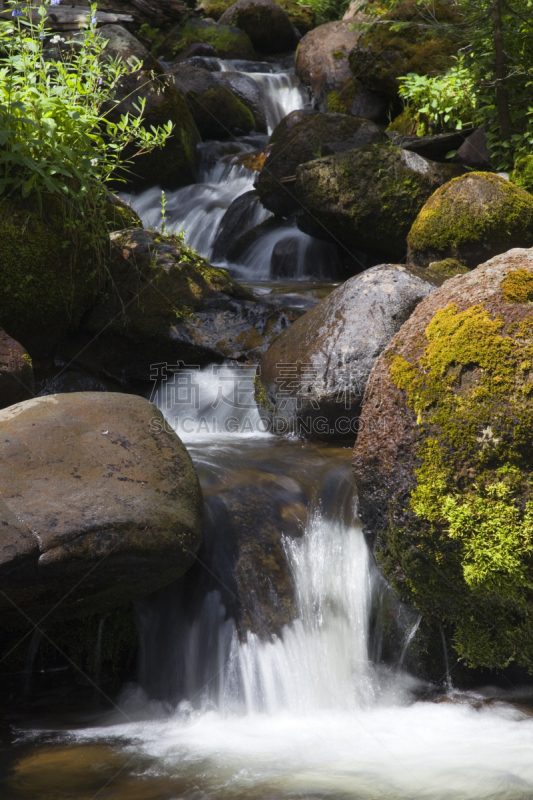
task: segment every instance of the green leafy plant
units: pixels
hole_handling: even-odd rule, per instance
[[[459,130],[475,121],[476,115],[477,92],[475,82],[470,70],[459,60],[457,65],[448,70],[444,75],[433,77],[411,73],[400,78],[399,94],[408,106],[412,106],[420,116],[422,123],[436,133]]]
[[[114,99],[117,86],[124,75],[141,67],[141,63],[133,59],[127,64],[119,59],[110,59],[105,54],[106,41],[97,34],[96,4],[87,11],[87,27],[68,41],[46,29],[47,8],[54,0],[47,0],[39,7],[31,2],[22,10],[11,2],[12,20],[0,23],[0,182],[0,196],[17,194],[25,198],[34,198],[42,211],[44,194],[63,197],[67,219],[77,215],[77,223],[90,227],[95,236],[101,229],[100,217],[108,195],[106,184],[126,167],[123,154],[127,147],[132,159],[163,145],[172,132],[172,123],[148,131],[143,124],[144,101],[135,106],[136,115],[124,114],[117,123],[108,119],[109,109],[117,106]]]

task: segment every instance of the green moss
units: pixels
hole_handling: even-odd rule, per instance
[[[533,276],[527,269],[521,268],[516,270],[512,270],[508,272],[501,285],[502,293],[504,298],[507,302],[518,303],[533,302]]]
[[[227,87],[221,85],[215,88],[208,89],[200,97],[196,91],[188,91],[185,95],[197,127],[204,138],[213,138],[224,139],[231,135],[230,132],[238,129],[244,133],[249,133],[256,127],[254,117],[250,109],[241,102]]]
[[[515,164],[514,168],[509,177],[511,182],[523,189],[529,192],[533,192],[533,155],[529,155],[519,159]]]
[[[198,20],[187,22],[183,27],[174,29],[166,37],[154,50],[155,55],[171,59],[178,55],[187,47],[192,44],[203,43],[211,45],[215,49],[217,57],[227,59],[235,59],[254,60],[256,56],[251,42],[246,33],[231,26],[215,24]]]
[[[332,90],[327,96],[326,101],[326,110],[331,113],[341,113],[345,114],[349,113],[351,106],[357,95],[358,89],[356,83],[349,77],[339,89]]]
[[[428,122],[426,116],[417,112],[414,107],[408,106],[391,122],[386,131],[396,132],[404,136],[425,136],[429,134]]]
[[[391,353],[391,377],[394,384],[406,392],[408,404],[414,410],[419,428],[418,467],[410,502],[413,526],[409,531],[392,529],[379,558],[393,584],[430,619],[453,625],[454,645],[460,656],[473,666],[503,667],[513,660],[533,670],[533,507],[531,499],[531,420],[533,412],[533,320],[506,327],[502,316],[492,317],[483,305],[475,305],[461,312],[452,304],[436,312],[426,330],[427,344],[421,356],[413,363]],[[398,562],[403,574],[398,576]]]
[[[343,58],[345,55],[345,53],[341,50],[335,50],[337,51],[333,51],[332,55],[335,59],[339,60]]]
[[[159,34],[159,29],[152,27],[147,23],[143,23],[138,30],[138,35],[142,37],[147,39],[154,40]]]
[[[448,258],[439,261],[431,262],[427,269],[433,273],[440,276],[451,277],[469,272],[468,268],[464,266],[458,259]]]
[[[479,242],[485,247],[495,247],[496,254],[515,246],[529,246],[533,241],[533,197],[508,181],[496,175],[484,172],[473,172],[452,180],[437,190],[420,211],[407,237],[411,253],[431,257],[454,257],[472,267],[477,265],[474,251],[473,260],[469,263],[468,247]]]
[[[254,387],[254,397],[257,404],[268,412],[271,413],[273,410],[268,399],[265,388],[262,382],[258,373],[254,377],[253,383]]]
[[[442,0],[433,0],[429,3],[418,3],[411,0],[404,0],[389,12],[380,17],[366,32],[350,55],[350,64],[353,74],[372,90],[385,94],[392,99],[397,99],[398,77],[411,73],[426,75],[440,74],[453,65],[460,44],[458,37],[446,35],[447,24],[460,22],[461,14],[459,6]],[[445,25],[432,27],[427,25],[427,13]]]

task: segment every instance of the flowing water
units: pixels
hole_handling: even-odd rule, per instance
[[[397,602],[378,572],[359,526],[348,448],[317,445],[271,435],[253,399],[254,368],[240,365],[218,365],[168,382],[153,398],[187,445],[200,477],[206,502],[205,542],[196,565],[184,578],[138,605],[141,645],[138,683],[126,685],[112,710],[57,714],[51,719],[34,708],[31,716],[14,721],[8,772],[0,784],[1,800],[315,800],[527,800],[533,799],[533,711],[531,706],[491,698],[491,691],[462,693],[452,690],[453,670],[443,652],[440,692],[409,675],[406,668],[421,620]],[[232,200],[253,186],[253,175],[224,156],[213,161],[211,145],[204,145],[198,184],[167,194],[166,224],[176,230],[183,224],[193,245],[208,256],[219,221]],[[285,85],[278,110],[273,101],[270,125],[296,101],[292,78],[276,73],[250,73],[263,86]],[[264,282],[269,276],[265,246],[247,273],[257,292],[274,298],[281,286]],[[297,264],[287,291],[320,298],[330,289],[327,284],[305,284],[305,261]],[[153,189],[132,200],[144,219],[160,225],[159,190]],[[94,656],[94,675],[100,680],[102,619]],[[27,687],[39,640],[36,636],[29,646]],[[264,541],[264,561],[258,563],[253,541]],[[254,140],[237,142],[240,153],[254,149]]]

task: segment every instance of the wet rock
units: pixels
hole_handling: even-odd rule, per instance
[[[0,539],[0,600],[4,625],[26,622],[17,607],[30,616],[55,606],[54,616],[77,617],[98,611],[102,612],[174,580],[192,564],[201,541],[203,525],[202,493],[190,458],[178,437],[165,429],[162,413],[144,399],[129,395],[91,392],[48,396],[20,403],[1,412],[0,472],[2,533]]]
[[[0,408],[4,408],[28,399],[34,396],[34,381],[32,361],[27,351],[4,331],[0,330]]]
[[[270,344],[299,317],[301,312],[255,301],[237,300],[221,294],[206,302],[204,309],[191,315],[185,320],[175,325],[172,330],[172,342],[186,350],[195,352],[204,363],[229,359],[257,363]]]
[[[312,234],[318,220],[330,234],[348,248],[355,248],[372,253],[383,253],[402,259],[407,251],[406,237],[420,209],[437,188],[462,172],[458,166],[434,163],[399,148],[382,145],[368,145],[302,164],[297,169],[293,193],[306,212],[298,217],[299,228]]]
[[[263,95],[256,81],[251,77],[238,72],[222,72],[217,76],[220,84],[227,87],[251,112],[255,121],[254,130],[263,133],[267,134],[267,124],[265,112]]]
[[[207,43],[194,43],[187,46],[179,55],[175,60],[176,62],[181,63],[185,61],[189,61],[194,58],[205,59],[209,61],[216,58],[216,51],[213,46]],[[218,70],[220,70],[220,65],[217,63]],[[218,71],[216,70],[208,70],[211,71]]]
[[[236,26],[244,31],[249,37],[257,51],[268,54],[284,52],[295,48],[300,38],[300,34],[290,21],[286,12],[272,0],[236,0],[238,1],[229,7],[220,18],[220,24]]]
[[[288,131],[305,118],[316,114],[316,111],[308,109],[299,109],[291,112],[282,119],[275,128],[269,138],[268,143],[272,145],[287,135]]]
[[[72,369],[66,365],[55,367],[55,373],[39,382],[37,396],[45,396],[55,394],[59,394],[77,392],[113,392],[120,391],[117,387],[84,372],[76,369]]]
[[[349,113],[353,116],[368,119],[379,124],[386,124],[390,104],[386,99],[382,97],[362,86],[361,86],[354,98],[349,109]]]
[[[183,26],[171,29],[160,44],[154,48],[154,54],[168,62],[180,57],[187,47],[193,44],[210,44],[214,49],[217,57],[223,59],[233,59],[254,60],[256,55],[250,39],[244,31],[239,28],[229,25],[216,23],[211,20],[204,20],[190,17]]]
[[[408,234],[409,262],[423,267],[431,262],[451,258],[455,259],[470,269],[474,268],[486,259],[514,247],[533,247],[533,198],[529,193],[497,175],[484,172],[467,174],[447,183],[431,196],[421,210]]]
[[[360,516],[383,572],[401,598],[413,603],[438,634],[441,625],[458,655],[471,666],[504,667],[510,660],[531,670],[533,663],[533,614],[529,584],[531,549],[522,536],[529,523],[533,443],[531,384],[533,250],[514,249],[491,259],[467,274],[452,278],[429,295],[418,307],[376,361],[365,396],[354,457]]]
[[[178,63],[188,66],[204,69],[210,72],[220,72],[221,68],[219,60],[214,58],[199,56],[195,55],[195,56],[185,58]]]
[[[338,21],[324,24],[319,26],[304,36],[299,45],[296,60],[296,74],[312,94],[315,104],[319,105],[325,98],[328,93],[342,85],[345,80],[352,78],[348,57],[355,46],[360,36],[360,32],[352,29],[353,21]]]
[[[483,129],[478,129],[468,137],[464,143],[459,146],[456,156],[457,161],[470,168],[476,170],[490,169],[490,160],[492,154],[488,146],[488,142],[486,134]]]
[[[226,253],[226,257],[229,262],[244,265],[243,256],[248,250],[262,239],[275,231],[292,227],[293,222],[277,217],[270,217],[270,218],[248,230],[236,239],[228,248]]]
[[[416,306],[434,288],[434,284],[420,278],[406,267],[386,264],[374,267],[348,280],[297,321],[273,343],[260,362],[260,383],[264,390],[258,394],[265,408],[279,418],[287,420],[287,428],[310,438],[354,438],[364,390],[374,361]]]
[[[299,32],[304,35],[316,25],[316,17],[314,9],[310,6],[301,5],[293,0],[280,0],[276,4],[280,6],[287,14],[290,21]],[[233,5],[232,0],[203,0],[198,7],[205,11],[207,17],[217,21],[228,8]]]
[[[212,139],[223,139],[234,134],[240,135],[250,133],[256,126],[254,116],[248,107],[225,85],[221,84],[216,75],[205,70],[181,64],[177,64],[170,69],[168,73],[170,79],[185,97],[195,122],[203,138]]]
[[[399,5],[379,18],[357,41],[349,56],[350,67],[355,78],[372,91],[398,103],[398,77],[413,73],[424,75],[437,75],[453,65],[460,44],[457,38],[446,35],[446,24],[458,23],[462,18],[460,8],[445,0],[437,0],[432,4],[431,15],[437,22],[446,23],[441,27],[428,25],[425,16],[427,10],[412,0],[404,0]],[[411,23],[398,32],[397,24]]]
[[[211,259],[216,262],[226,258],[229,249],[234,241],[257,224],[257,216],[263,210],[256,192],[252,190],[241,195],[232,202],[221,220],[213,246]]]
[[[194,181],[194,171],[196,155],[196,147],[200,140],[200,135],[183,94],[164,76],[153,76],[142,69],[122,77],[117,87],[115,100],[103,106],[108,118],[111,122],[118,123],[123,115],[138,116],[137,108],[142,100],[146,101],[142,124],[148,128],[165,125],[170,121],[176,126],[173,133],[163,147],[136,157],[127,175],[129,180],[133,182],[149,183],[175,187],[189,184]],[[133,156],[134,152],[131,148],[124,151],[124,158]]]
[[[294,191],[295,186],[294,182],[297,166],[309,161],[364,145],[386,141],[386,137],[375,124],[367,120],[358,119],[339,114],[314,114],[304,116],[294,124],[284,125],[285,133],[280,135],[276,128],[272,135],[273,144],[269,151],[263,168],[255,185],[263,205],[275,214],[286,216],[299,209],[300,205]]]
[[[253,300],[253,295],[231,279],[225,271],[213,268],[202,258],[186,247],[180,238],[175,236],[164,237],[155,230],[131,229],[110,234],[111,254],[107,289],[85,318],[82,327],[76,336],[63,343],[62,352],[65,361],[76,358],[78,364],[92,374],[121,385],[133,380],[150,381],[150,365],[163,361],[197,363],[204,352],[202,347],[184,345],[175,335],[176,326],[196,312],[204,309],[207,301],[222,295],[228,299]]]

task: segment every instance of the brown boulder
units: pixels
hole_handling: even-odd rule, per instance
[[[328,93],[343,84],[346,79],[352,77],[348,59],[360,36],[360,32],[353,30],[353,22],[341,20],[324,24],[319,26],[305,35],[298,46],[296,61],[296,74],[304,85],[308,87],[314,98],[316,103],[322,102]]]
[[[0,514],[3,522],[0,543],[0,602],[3,618],[16,624],[25,621],[17,609],[41,616],[43,612],[58,604],[57,615],[75,617],[114,607],[176,579],[192,564],[201,541],[203,526],[202,494],[190,457],[176,434],[165,429],[163,416],[152,404],[134,395],[85,392],[43,397],[17,404],[0,413]]]

